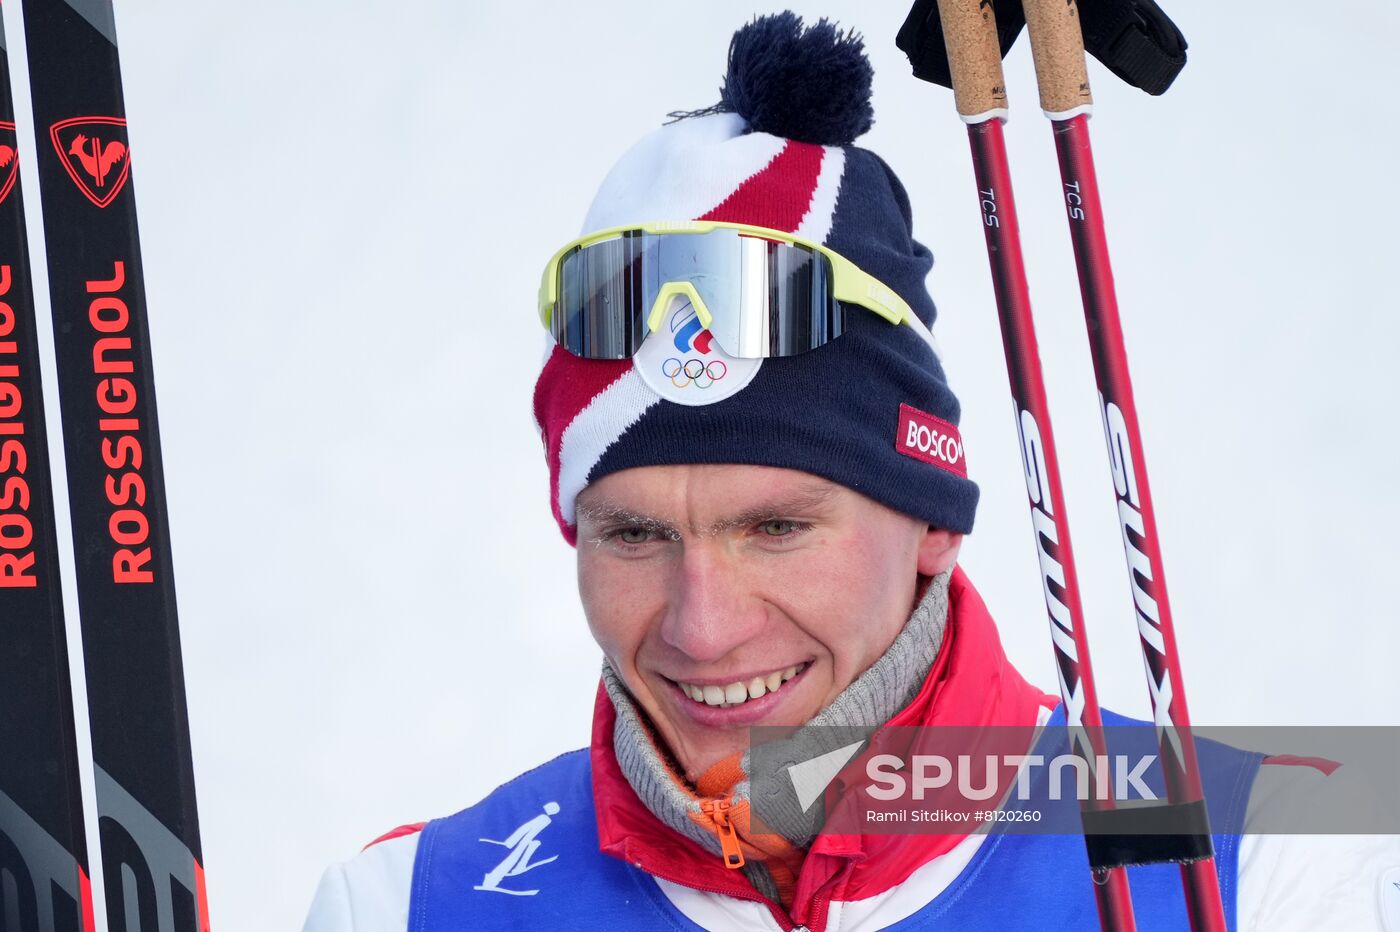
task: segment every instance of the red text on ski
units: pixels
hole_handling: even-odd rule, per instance
[[[111,203],[124,186],[129,174],[130,162],[125,118],[103,116],[81,116],[58,121],[50,129],[50,137],[60,160],[76,185],[95,206],[104,207]]]
[[[13,122],[0,121],[0,203],[3,203],[16,183],[18,164],[17,153],[18,149],[16,127]]]
[[[29,451],[22,414],[24,402],[20,381],[19,346],[16,338],[17,314],[5,298],[9,294],[13,280],[10,266],[4,263],[0,268],[0,588],[36,588],[34,540],[33,526],[29,514],[31,506],[31,488],[26,474],[29,466]]]
[[[135,375],[135,355],[129,329],[131,322],[130,310],[120,294],[126,282],[124,262],[115,261],[110,279],[86,281],[86,290],[90,300],[87,318],[96,335],[92,351],[93,374],[100,378],[96,391],[102,460],[109,471],[103,484],[111,510],[108,527],[112,546],[112,582],[119,584],[148,584],[154,582],[149,520],[145,511],[148,488],[141,471],[145,454],[141,438],[143,427],[136,410],[139,402],[137,383],[125,376]]]

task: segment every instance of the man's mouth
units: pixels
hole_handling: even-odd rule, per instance
[[[671,681],[694,702],[723,709],[741,705],[751,700],[758,699],[782,689],[788,681],[799,675],[809,666],[809,662],[805,662],[742,681],[736,681],[722,685],[699,685],[676,681]]]

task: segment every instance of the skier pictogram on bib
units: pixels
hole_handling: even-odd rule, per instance
[[[18,176],[18,148],[16,126],[14,122],[0,121],[0,203],[4,202],[14,186]]]
[[[84,116],[67,119],[54,124],[50,129],[50,136],[58,156],[75,184],[92,203],[99,207],[107,207],[124,186],[129,174],[129,152],[125,119],[105,116]]]
[[[539,889],[525,890],[502,887],[501,882],[506,879],[519,876],[529,871],[557,860],[557,854],[537,861],[533,858],[542,844],[536,837],[551,824],[552,818],[561,811],[558,802],[549,801],[543,805],[543,815],[538,815],[521,825],[504,841],[480,837],[479,841],[505,847],[511,849],[504,859],[484,875],[481,883],[472,888],[478,891],[496,892],[517,896],[533,896],[539,894]]]

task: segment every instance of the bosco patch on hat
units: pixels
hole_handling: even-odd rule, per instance
[[[963,533],[971,530],[979,491],[968,475],[958,430],[959,406],[933,348],[913,330],[861,309],[847,315],[844,333],[827,343],[798,355],[761,359],[733,358],[709,338],[689,302],[676,301],[630,360],[588,360],[551,345],[534,391],[534,413],[549,463],[551,506],[568,542],[576,543],[575,498],[589,483],[615,471],[641,466],[708,463],[749,464],[791,468],[822,476],[932,525]],[[933,263],[931,251],[913,239],[910,203],[901,182],[879,156],[851,143],[872,125],[871,68],[859,36],[823,20],[809,28],[791,11],[758,18],[734,33],[720,103],[657,128],[625,153],[605,178],[589,209],[582,233],[641,223],[696,220],[744,223],[790,233],[834,250],[903,298],[929,328],[937,312],[923,282]]]

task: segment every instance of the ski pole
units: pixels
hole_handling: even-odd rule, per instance
[[[107,923],[124,932],[208,932],[209,920],[200,843],[149,329],[113,9],[110,0],[22,0],[54,332],[56,364],[88,699]]]
[[[1169,802],[1179,808],[1183,830],[1181,846],[1170,859],[1179,860],[1192,930],[1224,930],[1226,926],[1187,707],[1122,330],[1116,299],[1088,129],[1092,106],[1081,27],[1075,0],[1023,0],[1043,110],[1051,122],[1060,166],[1065,203],[1080,283],[1127,564]]]
[[[938,0],[957,109],[968,129],[985,234],[1019,434],[1033,526],[1067,724],[1078,752],[1097,779],[1107,779],[1094,764],[1105,752],[1101,716],[1094,683],[1068,523],[1028,291],[1002,128],[1007,111],[999,45],[989,3],[972,0]],[[1117,866],[1093,874],[1101,928],[1107,932],[1127,932],[1136,928],[1125,867]],[[1112,795],[1095,792],[1081,802],[1082,814],[1113,809]]]

